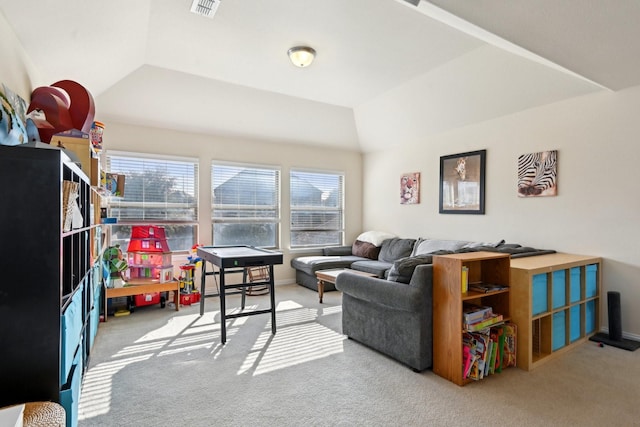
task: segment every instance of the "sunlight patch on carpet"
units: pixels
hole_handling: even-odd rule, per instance
[[[330,306],[322,309],[321,312],[322,315],[331,315],[335,314],[342,313],[342,307],[341,305],[338,305],[334,306]]]
[[[276,311],[281,311],[297,309],[303,308],[303,306],[296,302],[291,300],[287,300],[285,301],[281,301],[277,303],[276,307]]]
[[[260,334],[238,371],[238,375],[253,371],[253,375],[258,375],[327,357],[331,355],[343,352],[343,346],[344,336],[316,322],[317,310],[304,308],[299,310],[292,310],[282,313],[278,317],[278,330],[276,335],[272,335],[269,328]]]
[[[142,353],[149,352],[153,352],[165,346],[170,341],[165,339],[160,341],[151,342],[135,345],[127,346],[120,350],[115,354],[111,357],[115,358]]]
[[[276,319],[277,327],[280,328],[307,322],[313,322],[317,320],[318,314],[318,310],[310,308],[300,308],[302,309],[290,310],[276,313]],[[269,318],[268,325],[270,328],[271,323]]]
[[[220,312],[208,312],[203,316],[199,316],[199,314],[177,315],[168,319],[166,324],[147,333],[137,340],[136,343],[159,340],[169,338],[173,338],[183,333],[189,329],[191,333],[200,332],[204,329],[211,330],[217,328],[217,329],[221,328],[219,324],[215,325],[211,320]],[[195,330],[194,326],[199,326],[199,328]],[[209,322],[205,323],[208,318]]]
[[[135,357],[102,363],[88,370],[84,377],[79,405],[79,420],[86,419],[105,414],[110,411],[113,377],[120,371],[129,365],[147,360],[152,357],[152,353]]]

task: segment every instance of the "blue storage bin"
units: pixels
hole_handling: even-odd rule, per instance
[[[561,312],[554,313],[552,317],[552,350],[555,351],[565,346],[565,336],[566,332],[565,317],[565,311],[559,311]]]
[[[580,285],[581,278],[581,267],[575,267],[570,269],[570,302],[573,303],[579,301],[581,298],[581,283]]]
[[[596,300],[592,300],[585,303],[585,334],[590,334],[595,332],[596,324]]]
[[[552,273],[552,285],[553,289],[552,298],[552,306],[554,309],[566,305],[566,277],[565,270],[559,270]]]
[[[596,264],[586,265],[585,271],[586,270],[585,286],[586,298],[590,298],[596,296],[597,292],[597,283],[598,265]]]
[[[82,351],[78,351],[72,365],[69,381],[64,385],[60,393],[60,403],[64,408],[66,412],[66,427],[76,427],[78,424],[78,410],[80,395],[82,374],[83,370]]]
[[[545,273],[533,275],[532,282],[532,315],[537,315],[544,312],[548,311],[547,280],[547,274]]]
[[[572,342],[580,338],[581,336],[580,310],[581,306],[577,305],[570,308],[570,341]]]
[[[94,294],[93,306],[90,312],[90,337],[89,348],[92,348],[95,340],[95,336],[97,335],[98,328],[100,321],[100,306],[102,293],[99,291]]]
[[[92,273],[93,288],[94,294],[100,291],[102,287],[102,278],[101,269],[100,267],[97,263]]]
[[[73,364],[74,356],[81,340],[83,323],[82,302],[84,283],[81,283],[61,317],[61,356],[60,375],[61,381],[65,381],[69,375],[69,373]]]

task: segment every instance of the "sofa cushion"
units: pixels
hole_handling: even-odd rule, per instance
[[[472,242],[467,241],[452,240],[432,239],[425,239],[419,238],[416,242],[414,246],[413,250],[410,255],[415,256],[432,253],[438,251],[442,250],[455,251],[464,247]]]
[[[442,251],[437,251],[431,254],[426,254],[408,257],[400,259],[394,262],[387,275],[387,280],[392,281],[409,284],[413,275],[415,269],[418,265],[427,264],[432,264],[432,255],[444,255],[453,253],[452,251],[440,250]]]
[[[314,277],[316,271],[337,268],[349,268],[353,262],[367,260],[366,258],[351,256],[307,256],[305,257],[298,257],[291,260],[291,266],[296,269],[304,272]]]
[[[380,278],[384,278],[387,271],[392,267],[392,263],[387,263],[382,261],[376,260],[360,260],[362,261],[357,261],[351,264],[350,269],[361,271],[373,274]]]
[[[352,251],[351,251],[354,256],[360,256],[366,258],[372,259],[373,260],[377,260],[380,251],[380,247],[376,246],[371,243],[357,240],[352,244]]]
[[[350,245],[346,246],[332,246],[323,248],[323,255],[330,256],[345,256],[352,255],[352,247],[353,246]]]
[[[361,241],[370,243],[377,247],[381,246],[383,241],[392,238],[397,237],[394,235],[389,233],[377,231],[369,231],[362,233],[358,236],[356,240],[360,240]]]
[[[416,241],[415,239],[399,238],[392,238],[386,240],[382,243],[379,255],[378,260],[388,263],[392,263],[399,259],[410,255]]]

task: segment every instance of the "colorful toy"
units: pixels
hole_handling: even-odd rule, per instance
[[[167,242],[164,228],[156,226],[133,226],[130,242],[127,251],[129,268],[128,269],[128,277],[131,279],[140,278],[156,280],[163,283],[173,280],[173,274],[172,255]]]
[[[128,267],[127,261],[124,257],[123,253],[118,244],[117,244],[106,249],[104,253],[103,258],[110,276],[110,277],[115,278],[119,278],[124,279],[124,272]]]

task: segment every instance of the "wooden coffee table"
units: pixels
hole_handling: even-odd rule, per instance
[[[346,268],[339,268],[341,269],[336,269],[320,270],[316,272],[316,276],[318,281],[318,288],[319,302],[322,303],[323,301],[324,287],[325,283],[335,284],[337,276],[345,271],[349,271],[356,274],[368,277],[377,277],[377,275],[365,272],[350,269]]]

